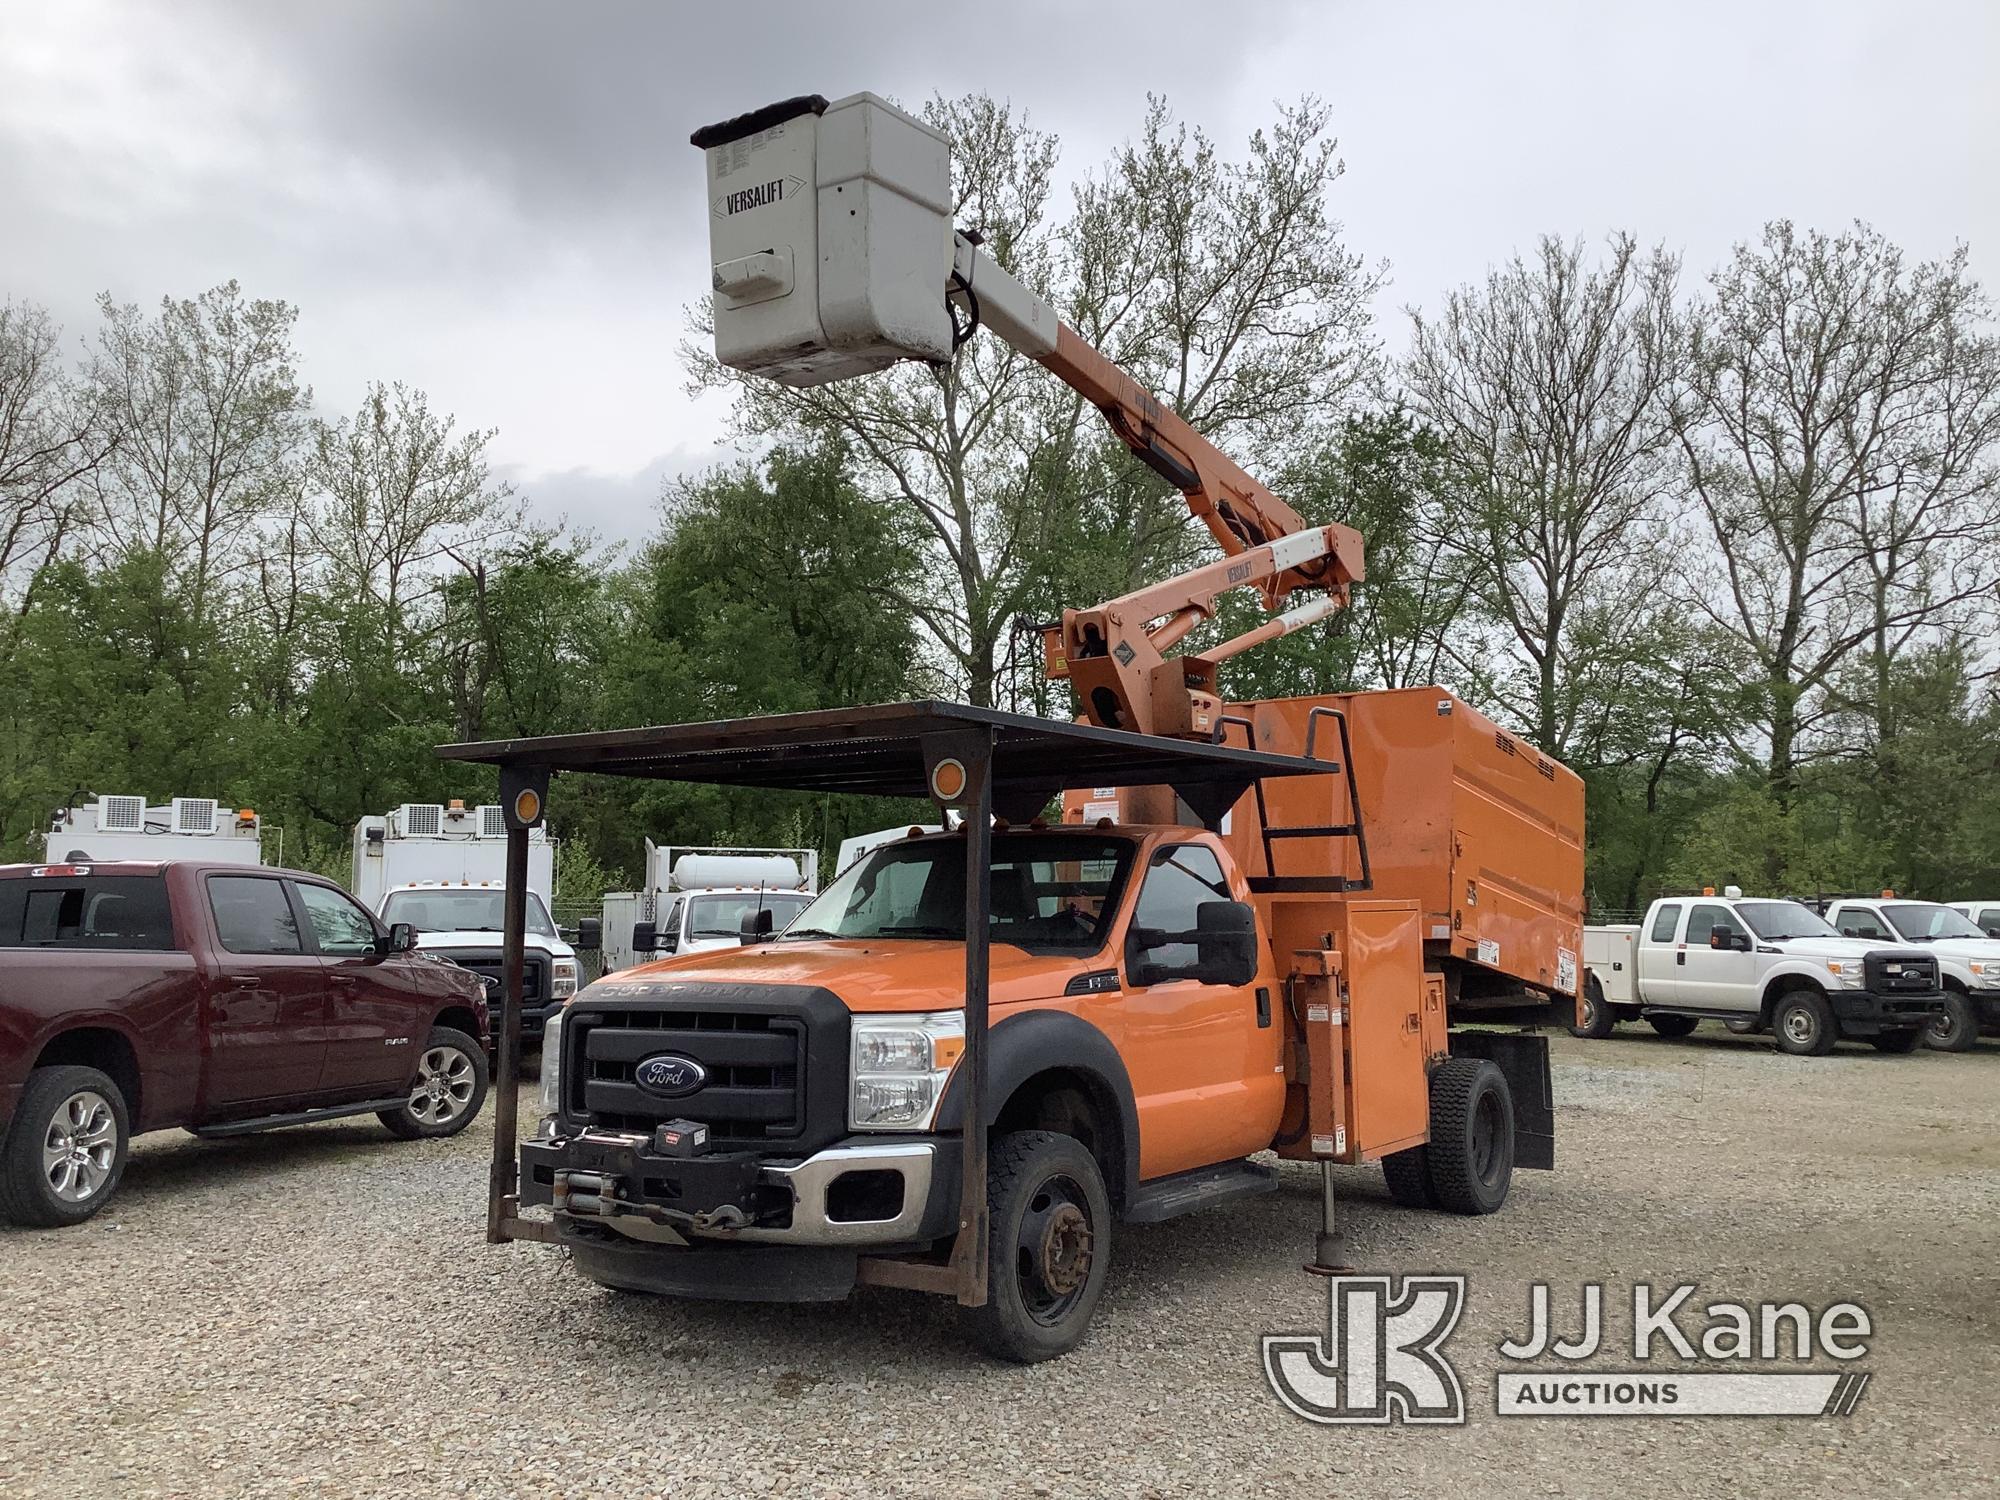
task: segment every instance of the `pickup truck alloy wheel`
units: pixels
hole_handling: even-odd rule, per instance
[[[1078,1140],[1049,1131],[1022,1131],[995,1137],[989,1158],[989,1284],[987,1305],[974,1311],[975,1328],[984,1346],[997,1356],[1024,1364],[1065,1354],[1083,1337],[1104,1285],[1109,1247],[1110,1206],[1096,1162]]]
[[[0,1162],[0,1216],[19,1224],[57,1226],[80,1223],[99,1210],[115,1191],[127,1156],[129,1121],[122,1093],[108,1075],[87,1066],[55,1066],[35,1070],[23,1090]]]
[[[452,1028],[434,1027],[418,1062],[405,1103],[399,1108],[382,1112],[377,1116],[390,1132],[404,1139],[435,1138],[456,1134],[477,1114],[489,1084],[484,1051],[474,1039]]]

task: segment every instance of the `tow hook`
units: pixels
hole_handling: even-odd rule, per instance
[[[724,1205],[692,1216],[689,1226],[699,1232],[722,1231],[732,1231],[749,1227],[752,1221],[744,1211],[735,1205]]]

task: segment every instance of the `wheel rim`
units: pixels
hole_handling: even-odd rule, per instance
[[[1474,1173],[1483,1184],[1489,1187],[1495,1186],[1501,1172],[1501,1142],[1504,1125],[1499,1096],[1496,1091],[1488,1090],[1479,1097],[1474,1110],[1471,1146],[1471,1162]]]
[[[1598,1015],[1598,1006],[1594,997],[1587,992],[1583,998],[1580,1025],[1581,1029],[1589,1030],[1596,1026]]]
[[[428,1049],[421,1057],[408,1102],[409,1111],[421,1124],[434,1125],[449,1123],[463,1113],[471,1101],[475,1080],[471,1060],[456,1048],[439,1046]]]
[[[44,1172],[52,1192],[63,1202],[84,1203],[101,1192],[110,1179],[117,1154],[117,1122],[109,1102],[97,1091],[86,1089],[72,1094],[57,1108],[48,1125],[43,1148]]]
[[[1078,1182],[1064,1174],[1046,1179],[1033,1190],[1016,1237],[1016,1273],[1023,1307],[1033,1320],[1046,1326],[1060,1323],[1084,1296],[1094,1263],[1094,1227],[1088,1202]]]
[[[1936,1015],[1928,1026],[1930,1036],[1940,1043],[1948,1043],[1955,1038],[1956,1029],[1951,1011],[1947,1008]]]
[[[1796,1044],[1807,1045],[1813,1042],[1817,1033],[1816,1020],[1807,1008],[1796,1006],[1787,1011],[1782,1023],[1785,1037]]]

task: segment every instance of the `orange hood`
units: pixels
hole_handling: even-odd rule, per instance
[[[615,985],[648,978],[824,987],[854,1011],[895,1013],[958,1009],[964,997],[964,945],[955,942],[922,940],[800,940],[767,943],[666,958],[605,977]],[[1060,996],[1071,976],[1106,964],[1100,955],[1035,955],[1013,945],[995,943],[990,950],[990,1003],[994,1005]]]

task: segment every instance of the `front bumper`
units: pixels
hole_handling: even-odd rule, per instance
[[[1929,992],[1883,992],[1856,989],[1828,991],[1828,1001],[1844,1035],[1864,1036],[1928,1025],[1945,1008],[1945,996],[1941,990]]]
[[[946,1137],[848,1138],[802,1159],[775,1158],[740,1150],[681,1157],[658,1154],[649,1135],[586,1129],[576,1134],[521,1143],[519,1200],[523,1207],[549,1205],[565,1229],[595,1228],[671,1250],[729,1244],[882,1249],[917,1245],[941,1238],[957,1226],[957,1154]]]

